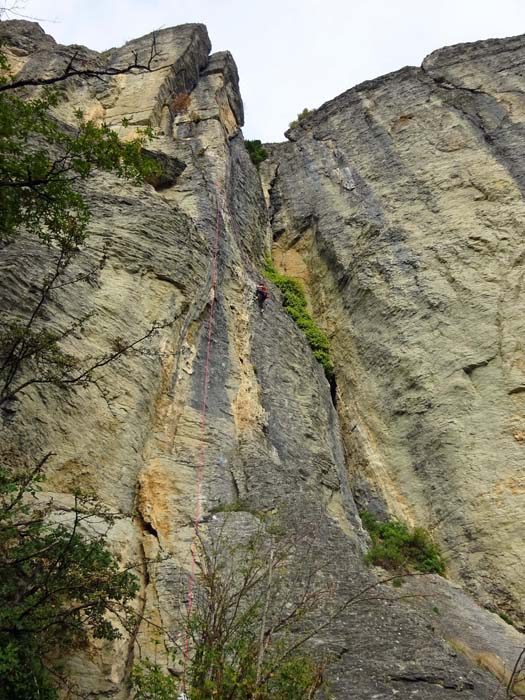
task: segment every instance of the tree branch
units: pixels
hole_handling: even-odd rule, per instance
[[[45,78],[30,78],[15,80],[9,83],[0,84],[0,93],[25,87],[37,87],[54,85],[74,77],[80,77],[86,79],[112,77],[127,74],[134,74],[146,72],[150,73],[166,69],[170,64],[166,64],[155,68],[152,67],[154,61],[160,54],[157,47],[157,33],[154,31],[150,51],[149,59],[144,63],[140,63],[137,51],[132,51],[133,62],[123,67],[109,67],[102,69],[95,69],[76,67],[74,63],[78,56],[78,50],[73,54],[62,74],[53,77]]]

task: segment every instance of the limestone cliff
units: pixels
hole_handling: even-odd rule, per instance
[[[525,85],[522,68],[525,57],[524,37],[442,49],[428,57],[421,68],[407,68],[351,90],[325,105],[289,133],[290,143],[272,148],[272,164],[265,168],[277,254],[283,268],[300,269],[309,286],[314,311],[332,337],[341,402],[341,413],[354,490],[364,505],[381,503],[402,518],[428,525],[445,550],[450,573],[487,605],[496,605],[523,623],[524,563],[521,553],[523,543],[525,403],[523,221]]]
[[[160,31],[154,72],[88,82],[68,80],[56,117],[68,123],[79,105],[88,116],[111,123],[125,139],[139,125],[150,124],[159,135],[152,148],[165,167],[164,180],[155,185],[131,186],[100,172],[84,191],[94,215],[87,248],[77,260],[78,272],[97,267],[97,276],[84,279],[77,294],[58,294],[47,312],[57,326],[92,311],[90,319],[69,343],[83,356],[109,350],[120,338],[139,338],[153,322],[170,321],[136,350],[104,368],[99,384],[64,392],[47,387],[29,390],[2,419],[2,442],[33,455],[56,452],[46,483],[58,509],[67,512],[75,485],[91,487],[118,516],[110,541],[127,559],[142,560],[140,611],[175,636],[181,581],[187,578],[201,439],[201,417],[211,300],[214,296],[201,512],[204,525],[214,507],[239,501],[244,509],[231,514],[234,521],[280,507],[291,526],[316,533],[318,548],[332,563],[331,574],[346,596],[375,580],[362,559],[369,542],[361,527],[356,504],[396,514],[429,528],[444,545],[451,576],[477,598],[519,617],[523,574],[519,551],[524,492],[521,465],[524,425],[521,333],[522,215],[520,56],[525,40],[476,44],[433,54],[420,69],[408,69],[357,88],[327,104],[289,133],[290,143],[271,147],[271,160],[261,168],[270,215],[259,176],[245,150],[242,133],[243,113],[235,64],[229,53],[212,54],[205,26],[188,25]],[[415,597],[394,595],[390,588],[364,606],[350,608],[314,641],[332,653],[331,690],[335,698],[491,698],[525,641],[520,634],[443,578],[431,577],[410,584]],[[328,383],[300,331],[282,309],[277,290],[262,317],[253,305],[253,291],[273,238],[277,264],[306,280],[313,312],[332,338],[339,391],[336,411]],[[61,70],[75,50],[91,66],[122,65],[134,51],[147,56],[151,35],[101,55],[83,48],[59,46],[35,24],[17,21],[0,23],[12,66],[22,75],[49,75]],[[90,698],[128,698],[127,673],[136,653],[152,644],[152,629],[142,624],[131,638],[70,659],[70,668]],[[0,309],[15,309],[33,293],[50,253],[23,237],[0,250]],[[213,247],[218,231],[216,286]],[[160,549],[166,556],[155,564],[150,560]]]

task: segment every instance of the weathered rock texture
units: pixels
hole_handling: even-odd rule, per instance
[[[473,80],[452,71],[454,51],[430,58],[425,72],[411,68],[341,96],[291,133],[292,143],[272,149],[272,163],[267,167],[273,226],[282,266],[293,265],[308,282],[314,311],[332,335],[340,395],[338,417],[323,374],[301,333],[281,308],[277,290],[262,317],[253,305],[253,290],[272,237],[259,177],[245,150],[241,130],[243,115],[236,67],[229,53],[212,54],[204,26],[188,25],[159,32],[156,72],[96,82],[69,81],[56,116],[68,122],[79,105],[87,115],[110,122],[125,137],[145,123],[159,132],[153,148],[167,169],[164,181],[137,188],[100,173],[84,192],[94,213],[89,245],[76,262],[80,272],[98,264],[97,280],[80,282],[75,293],[58,294],[47,311],[58,327],[87,312],[95,313],[70,343],[78,355],[94,355],[142,335],[156,321],[171,321],[135,350],[105,368],[94,385],[65,392],[48,388],[28,391],[2,422],[2,442],[34,456],[55,451],[46,486],[66,514],[74,486],[90,487],[119,516],[110,540],[126,559],[142,561],[140,612],[176,636],[181,581],[187,580],[201,438],[201,418],[211,294],[215,297],[201,504],[204,527],[212,508],[240,500],[245,511],[231,514],[241,524],[258,512],[281,508],[291,527],[315,534],[316,550],[328,558],[342,597],[353,593],[374,579],[362,561],[366,543],[351,488],[374,508],[388,508],[432,529],[446,545],[452,574],[504,608],[515,611],[521,584],[518,551],[521,483],[517,460],[521,456],[520,281],[519,224],[522,204],[514,143],[519,137],[519,92],[504,102],[485,94],[493,78],[492,45],[471,49],[472,67],[485,60],[482,87],[451,88],[453,82]],[[376,600],[348,609],[314,641],[335,656],[330,685],[336,698],[493,698],[497,675],[503,678],[524,640],[517,632],[440,578],[414,591],[444,598],[441,617],[418,596],[416,610],[387,587]],[[59,46],[36,25],[24,22],[1,23],[13,67],[23,75],[49,75],[61,70],[74,50],[93,66],[127,64],[132,49],[148,57],[151,35],[101,56],[83,48]],[[128,698],[126,675],[139,650],[151,649],[153,629],[142,624],[132,639],[71,660],[72,672],[90,697]],[[49,253],[23,238],[0,250],[0,306],[23,313]],[[217,288],[212,289],[214,238],[218,226]],[[488,139],[489,130],[505,128],[506,137]],[[153,565],[149,560],[161,549],[168,557]],[[494,82],[512,81],[510,69]],[[514,555],[515,577],[507,575]]]
[[[521,37],[442,49],[428,57],[421,68],[407,68],[350,90],[325,105],[287,134],[291,142],[271,147],[271,163],[263,164],[279,265],[306,280],[314,313],[332,338],[345,440],[354,489],[362,504],[376,510],[383,507],[409,521],[428,527],[443,546],[450,574],[465,585],[482,603],[496,606],[524,623],[525,566],[522,554],[525,506],[524,454],[525,444],[525,383],[524,200],[525,38]]]

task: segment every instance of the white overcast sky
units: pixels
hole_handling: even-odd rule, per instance
[[[214,51],[230,49],[238,65],[246,114],[245,137],[280,142],[289,122],[305,107],[314,108],[356,84],[408,65],[419,65],[426,54],[442,46],[485,38],[511,36],[525,32],[525,0],[265,0],[261,2],[257,0],[27,0],[23,13],[50,21],[41,21],[42,26],[61,43],[80,43],[97,50],[104,50],[159,28],[190,22],[201,22],[207,25]]]

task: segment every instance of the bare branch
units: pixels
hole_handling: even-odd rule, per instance
[[[66,67],[60,75],[47,78],[28,78],[16,80],[0,85],[0,93],[26,87],[38,87],[54,85],[74,77],[80,77],[87,80],[96,78],[113,77],[128,74],[138,74],[146,72],[150,73],[165,70],[169,65],[168,63],[154,69],[153,64],[155,59],[160,56],[157,46],[157,33],[153,32],[148,60],[144,63],[140,61],[137,51],[132,51],[133,61],[126,66],[118,67],[108,67],[100,69],[84,68],[74,64],[78,57],[78,50],[71,56]]]

